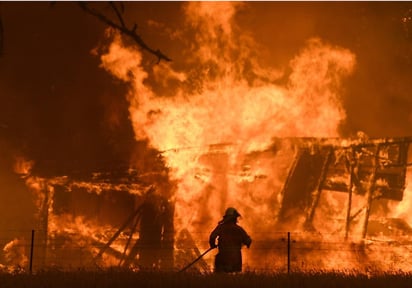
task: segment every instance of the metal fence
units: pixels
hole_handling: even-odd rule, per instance
[[[368,270],[385,271],[397,271],[410,272],[412,268],[412,241],[408,235],[399,235],[395,237],[368,238],[363,240],[344,239],[335,235],[315,234],[310,234],[302,232],[273,232],[270,239],[265,239],[257,234],[250,249],[242,248],[243,271],[268,272],[324,271],[342,271],[355,270],[363,272]],[[123,243],[112,243],[111,253],[103,253],[100,258],[95,257],[107,243],[73,237],[69,234],[64,237],[57,235],[51,235],[46,239],[42,239],[43,231],[0,231],[0,270],[7,271],[26,271],[30,273],[34,271],[55,268],[71,270],[84,268],[91,269],[97,269],[113,267],[125,267],[123,258],[126,254]],[[177,271],[181,270],[198,258],[200,259],[191,265],[189,270],[204,272],[213,272],[214,257],[218,250],[208,251],[208,233],[203,233],[195,237],[203,240],[195,242],[195,246],[185,246],[175,242],[171,264],[165,265],[164,258],[168,251],[164,248],[160,248],[155,251],[149,247],[141,246],[134,262],[129,265],[126,269],[143,269],[139,264],[142,251],[152,255],[159,265],[155,265],[149,268],[168,271]],[[19,236],[13,238],[9,236],[14,233]],[[198,257],[205,252],[204,256]]]

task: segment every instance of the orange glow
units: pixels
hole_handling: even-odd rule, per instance
[[[29,260],[27,254],[29,253],[26,250],[25,240],[23,239],[17,239],[17,238],[7,243],[3,248],[4,255],[6,263],[8,268],[12,270],[8,271],[9,272],[13,272],[13,269],[8,267],[20,267],[22,268],[27,266]]]
[[[14,172],[21,175],[25,175],[29,174],[35,162],[27,160],[22,157],[16,157],[14,164]]]
[[[411,181],[412,177],[412,170],[408,168],[407,179],[409,180],[405,189],[404,196],[403,200],[400,202],[396,202],[390,203],[391,211],[392,211],[391,215],[388,216],[392,217],[396,217],[400,218],[405,219],[407,223],[411,226],[412,226],[412,216],[410,212],[412,205],[412,185]]]
[[[248,232],[254,241],[250,250],[243,249],[245,270],[272,269],[284,266],[285,240],[288,231],[293,233],[294,246],[299,248],[299,269],[303,270],[315,267],[321,269],[360,268],[365,258],[380,265],[379,269],[389,269],[384,260],[390,254],[384,254],[386,242],[373,242],[372,237],[362,243],[362,218],[367,212],[361,211],[351,225],[348,241],[344,242],[346,209],[349,194],[324,189],[319,198],[318,209],[312,218],[316,232],[303,229],[306,215],[302,216],[291,209],[293,223],[280,223],[282,202],[286,196],[281,193],[301,146],[313,150],[322,145],[320,139],[296,144],[298,138],[325,138],[334,147],[345,147],[368,140],[365,134],[359,132],[358,139],[340,139],[339,126],[347,117],[341,101],[345,79],[355,73],[356,57],[350,50],[326,42],[318,38],[308,39],[305,45],[289,62],[289,67],[268,67],[261,63],[257,52],[260,48],[246,31],[240,31],[233,18],[242,4],[235,2],[188,2],[185,6],[186,25],[196,31],[191,43],[184,52],[187,56],[187,67],[178,70],[170,63],[160,63],[147,66],[140,51],[125,44],[119,34],[108,29],[107,36],[111,41],[106,53],[100,55],[101,67],[128,85],[129,116],[136,141],[145,140],[164,157],[171,182],[176,183],[176,189],[170,201],[174,201],[174,222],[175,255],[185,248],[181,241],[188,232],[199,251],[208,249],[208,236],[229,206],[235,207],[241,213],[240,223]],[[93,182],[98,174],[89,181],[71,180],[67,177],[46,179],[29,176],[25,183],[34,193],[37,207],[48,215],[47,229],[50,237],[60,234],[69,235],[73,241],[63,242],[68,247],[74,243],[94,256],[119,228],[67,212],[59,213],[53,210],[54,185],[63,186],[69,193],[78,190],[102,197],[103,191],[126,192],[141,197],[146,193],[142,184],[112,184],[108,181]],[[412,219],[408,212],[412,200],[410,183],[405,190],[404,201],[398,202],[386,200],[376,215],[404,218],[412,226]],[[126,237],[122,234],[111,246],[113,254],[103,254],[102,265],[119,265],[116,255],[123,253]],[[353,188],[352,215],[367,205],[367,197]],[[17,173],[29,174],[33,163],[19,159],[15,169]],[[350,179],[343,173],[333,177],[334,182],[348,185]],[[346,150],[334,152],[337,159],[346,157]],[[213,266],[212,252],[204,260]],[[396,248],[398,255],[408,256],[402,248]],[[378,179],[379,186],[388,186],[384,179]],[[411,269],[403,261],[401,266],[405,271]],[[186,264],[181,260],[177,266]],[[409,170],[408,179],[412,177]]]
[[[252,52],[257,46],[250,37],[239,33],[233,19],[238,3],[220,3],[190,2],[186,6],[187,23],[198,30],[188,56],[195,73],[175,71],[171,64],[163,63],[150,68],[154,71],[146,71],[142,66],[140,52],[122,44],[121,38],[115,35],[107,53],[101,56],[102,66],[116,77],[132,84],[128,97],[130,104],[130,117],[137,140],[148,139],[151,146],[163,152],[173,179],[178,181],[178,189],[175,196],[175,224],[177,239],[180,230],[187,229],[197,243],[204,243],[208,233],[221,217],[226,206],[235,206],[244,216],[241,222],[255,237],[269,239],[278,236],[265,234],[271,230],[276,219],[281,198],[280,191],[286,176],[284,171],[291,165],[295,151],[284,142],[276,156],[267,151],[265,157],[249,160],[246,154],[256,151],[262,152],[272,144],[273,137],[338,137],[338,125],[346,118],[339,96],[343,79],[353,72],[355,65],[355,57],[349,50],[328,44],[319,39],[310,39],[307,44],[290,62],[291,73],[287,75],[276,68],[262,66]],[[147,81],[151,73],[155,73],[155,78],[167,83],[167,78],[181,82],[174,96],[157,95]],[[288,76],[286,84],[276,84],[276,80]]]

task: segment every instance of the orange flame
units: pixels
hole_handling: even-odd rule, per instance
[[[206,249],[208,234],[220,218],[226,207],[234,206],[242,213],[241,223],[257,242],[272,243],[276,248],[256,250],[245,251],[244,266],[253,269],[273,269],[273,265],[285,266],[273,253],[284,248],[285,231],[273,231],[282,202],[281,191],[296,152],[292,144],[285,140],[274,144],[274,137],[339,137],[338,126],[346,117],[340,98],[343,79],[351,74],[355,66],[355,56],[349,50],[328,44],[317,38],[309,39],[306,45],[290,62],[290,73],[261,65],[256,55],[257,45],[250,36],[241,32],[234,20],[237,9],[243,5],[236,2],[190,2],[185,5],[186,23],[197,31],[189,48],[188,67],[182,71],[176,71],[170,63],[161,63],[152,67],[144,67],[141,52],[124,45],[119,35],[109,30],[108,36],[113,37],[107,53],[101,56],[102,67],[119,79],[131,83],[128,96],[130,117],[137,140],[145,139],[163,154],[173,179],[177,182],[177,190],[174,196],[175,212],[176,249],[179,249],[179,235],[188,231],[199,249]],[[105,226],[90,219],[65,213],[56,215],[53,210],[53,185],[65,186],[69,192],[76,189],[98,194],[105,190],[124,191],[138,195],[144,193],[142,187],[137,184],[125,185],[102,182],[72,181],[65,177],[46,179],[26,176],[26,184],[36,195],[36,205],[48,215],[47,229],[52,238],[54,233],[70,234],[73,238],[65,243],[69,247],[76,243],[78,249],[85,249],[95,256],[100,246],[107,242],[117,227]],[[348,195],[323,191],[314,221],[317,225],[317,235],[303,232],[297,227],[287,227],[288,231],[294,231],[295,245],[311,245],[301,251],[334,242],[346,215],[344,206]],[[320,255],[310,251],[303,257],[299,269],[305,270],[305,260],[311,258],[307,268],[335,269],[339,267],[360,268],[352,266],[364,260],[364,252],[354,253],[350,242],[339,243],[341,249],[333,247]],[[404,202],[389,204],[392,217],[404,217],[411,226],[412,219],[407,212],[411,203],[411,185],[406,188]],[[368,247],[368,258],[387,268],[382,252],[386,243]],[[29,175],[33,162],[18,158],[15,167],[16,173]],[[365,196],[353,195],[352,212],[365,207]],[[111,246],[113,254],[121,253],[126,240],[121,236]],[[104,254],[104,265],[118,265],[118,258]],[[360,221],[350,227],[354,231],[362,232]],[[402,258],[401,268],[408,271],[408,262]],[[399,247],[398,255],[409,255],[405,248]],[[360,141],[367,136],[359,134]],[[341,182],[348,182],[342,175]],[[341,146],[349,145],[342,140]],[[304,219],[298,219],[301,225]]]
[[[405,189],[404,193],[404,197],[402,201],[400,202],[390,203],[390,210],[392,211],[389,216],[392,217],[396,217],[404,219],[411,227],[412,225],[412,216],[409,212],[412,206],[412,184],[410,180],[411,178],[412,180],[412,170],[408,168],[406,179],[410,179],[409,180]]]
[[[116,77],[131,83],[128,97],[130,104],[130,115],[136,139],[148,139],[153,147],[163,152],[174,179],[179,180],[176,195],[175,225],[178,231],[185,228],[191,232],[196,241],[204,243],[207,231],[213,228],[227,206],[236,206],[245,216],[244,223],[252,234],[264,234],[276,218],[276,207],[279,203],[279,191],[285,177],[283,170],[293,160],[293,151],[286,146],[277,157],[261,158],[249,165],[245,164],[247,153],[264,150],[271,145],[273,137],[303,136],[322,137],[338,137],[338,126],[346,118],[339,94],[343,78],[351,74],[355,65],[355,56],[349,50],[325,43],[320,39],[310,39],[304,49],[290,61],[291,72],[285,85],[275,84],[284,74],[275,69],[261,66],[253,51],[257,46],[250,37],[241,34],[233,19],[239,3],[189,2],[185,7],[185,14],[189,25],[197,30],[188,53],[191,67],[185,72],[176,72],[170,64],[161,63],[150,70],[143,69],[141,52],[124,45],[119,36],[115,35],[107,53],[101,56],[102,66]],[[180,82],[173,95],[160,95],[148,84],[151,76],[167,84],[166,78]]]
[[[28,262],[28,258],[24,239],[20,239],[16,238],[6,244],[3,249],[4,255],[7,265],[14,267],[19,267],[22,269],[27,266]]]
[[[13,168],[15,173],[22,175],[26,175],[30,174],[30,172],[34,164],[34,161],[28,160],[27,160],[23,157],[16,157]]]

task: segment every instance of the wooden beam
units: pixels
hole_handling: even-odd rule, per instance
[[[362,233],[362,239],[365,239],[367,232],[368,222],[371,208],[373,199],[373,194],[375,187],[376,177],[376,173],[378,169],[379,165],[379,154],[381,146],[381,144],[378,144],[376,148],[375,155],[373,159],[373,163],[374,167],[372,174],[371,173],[370,177],[366,198],[367,196],[367,201],[365,209],[365,214]]]
[[[354,150],[352,148],[351,155],[352,153],[351,158],[349,162],[350,168],[349,166],[350,172],[350,182],[348,190],[348,201],[346,218],[345,233],[345,241],[346,239],[347,241],[349,232],[351,219],[351,214],[352,198],[354,179],[354,168],[356,164],[357,166],[356,154]]]
[[[314,198],[311,204],[307,218],[305,222],[305,228],[312,229],[312,223],[316,209],[318,205],[322,189],[323,184],[326,178],[329,165],[331,161],[333,152],[333,147],[329,147],[321,169],[321,173],[314,190],[315,192]]]
[[[101,248],[99,252],[96,256],[95,259],[96,259],[102,256],[102,255],[110,246],[117,238],[120,234],[137,216],[140,212],[142,206],[139,206],[128,218],[124,223],[116,232],[106,244]]]

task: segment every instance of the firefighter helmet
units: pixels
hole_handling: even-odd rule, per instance
[[[224,217],[232,217],[236,218],[240,216],[241,216],[238,211],[234,208],[232,207],[230,207],[226,209]]]

